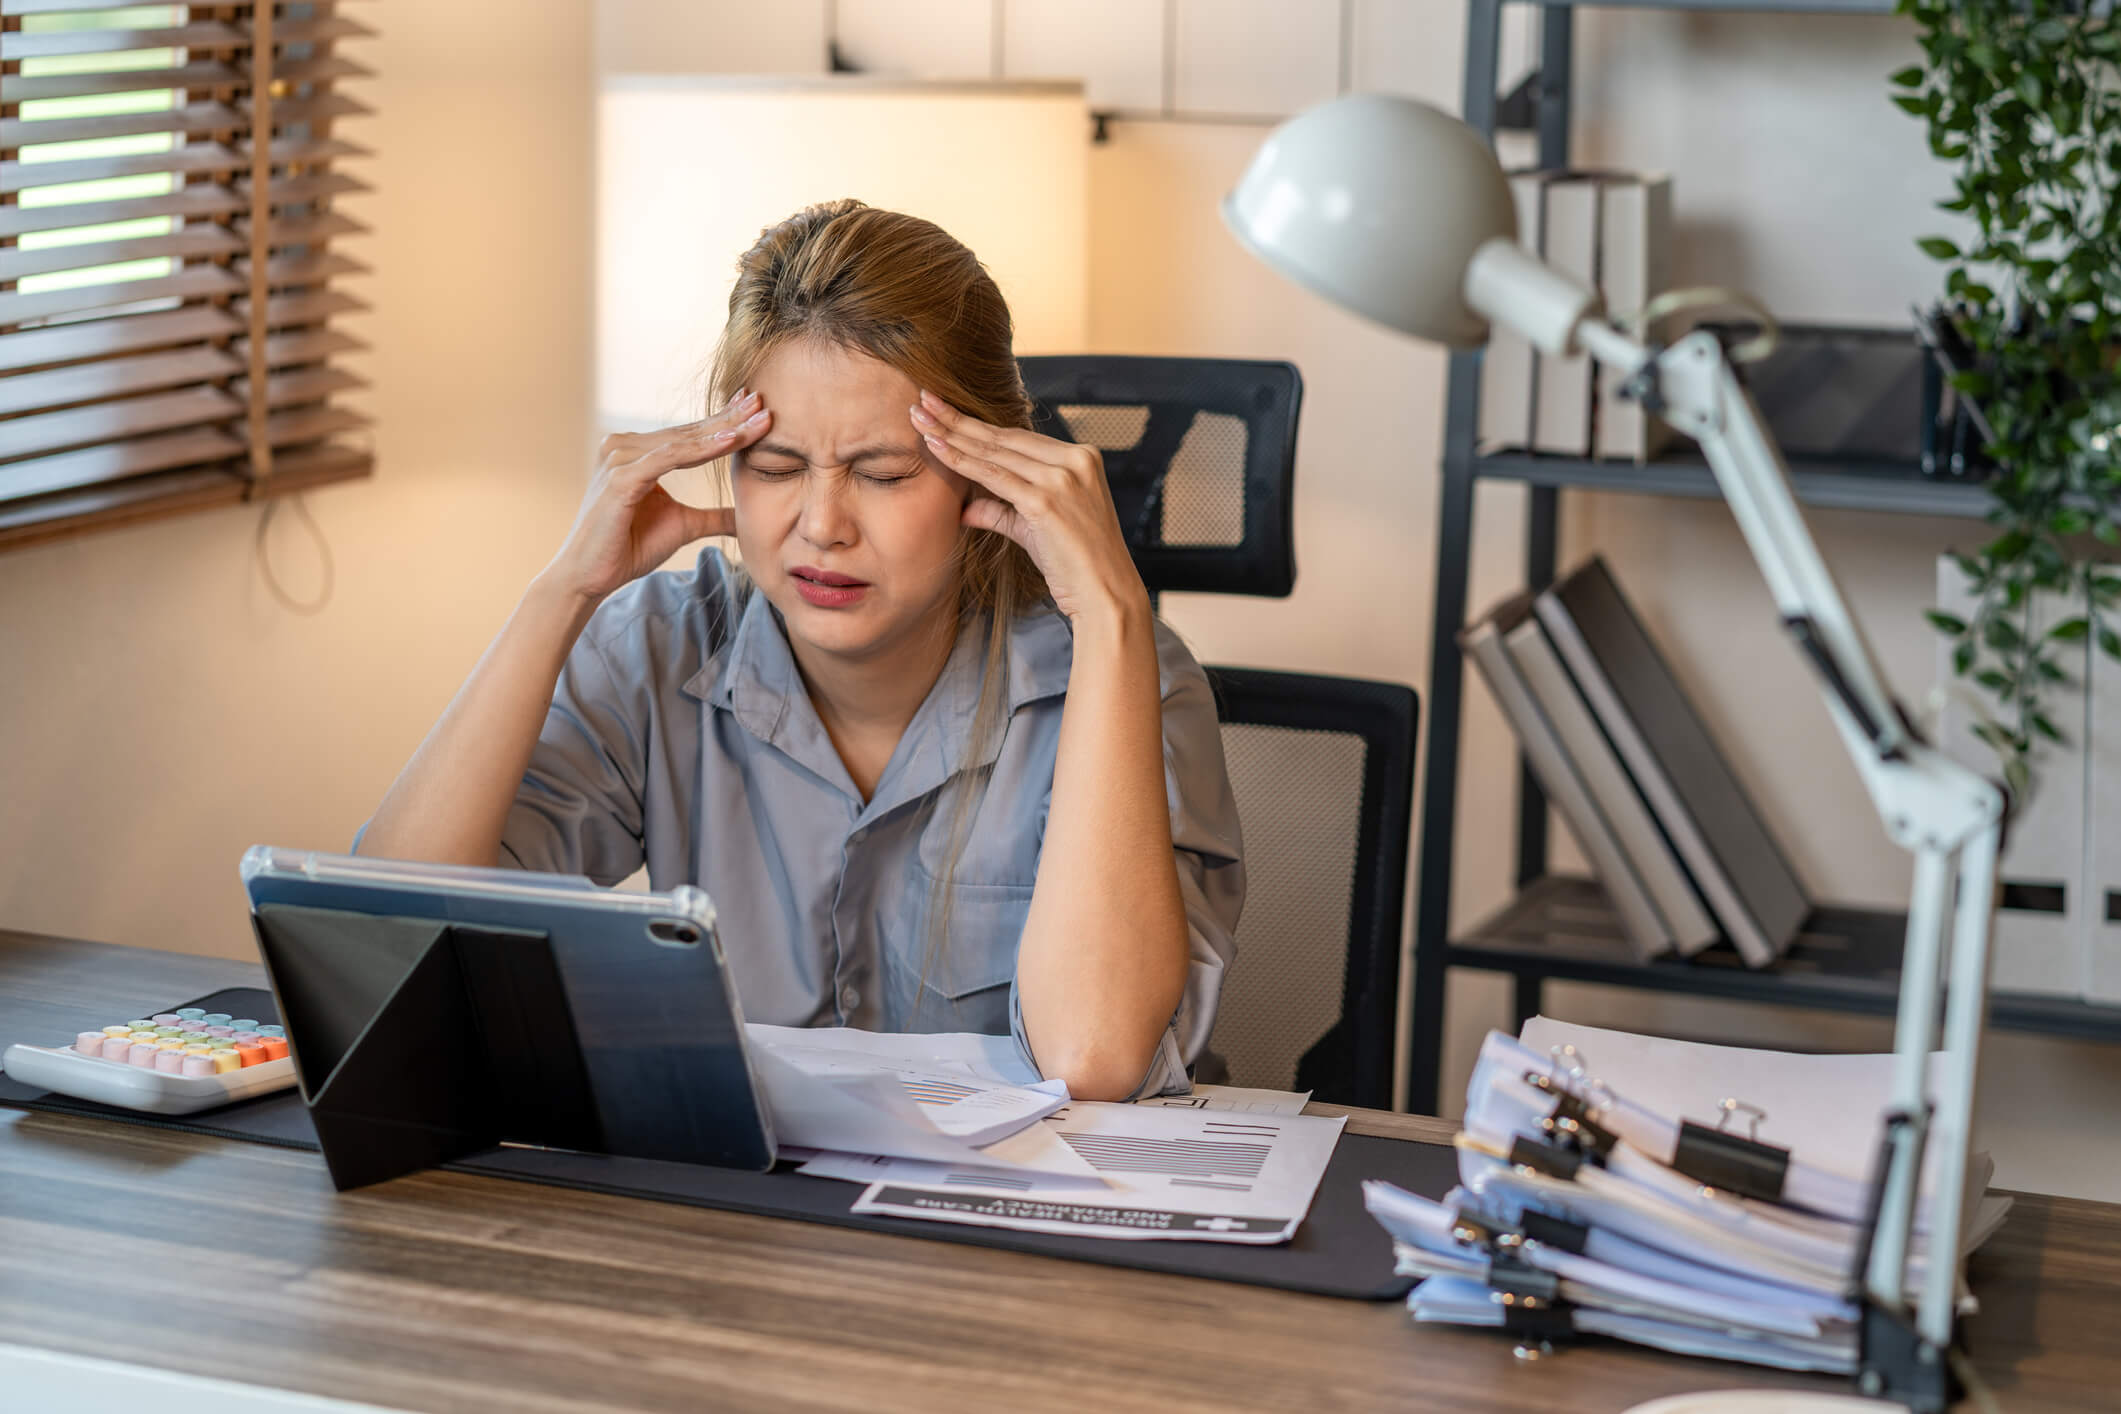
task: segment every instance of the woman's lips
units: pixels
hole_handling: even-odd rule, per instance
[[[808,566],[799,566],[788,572],[798,594],[810,605],[823,608],[841,608],[850,606],[860,600],[870,586],[867,582],[839,573]]]

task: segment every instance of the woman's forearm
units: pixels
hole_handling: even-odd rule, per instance
[[[1018,957],[1019,994],[1027,1036],[1045,1074],[1065,1078],[1078,1099],[1122,1099],[1138,1085],[1183,993],[1188,969],[1188,934],[1174,857],[1163,757],[1162,715],[1153,619],[1145,601],[1078,617],[1048,818],[1034,893]]]
[[[360,853],[390,858],[486,866],[496,865],[505,822],[544,722],[561,668],[596,604],[542,576],[533,583],[446,710],[389,789],[362,838]]]

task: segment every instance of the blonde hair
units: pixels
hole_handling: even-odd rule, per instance
[[[742,257],[709,376],[708,407],[720,408],[780,347],[799,340],[817,340],[873,357],[960,410],[992,425],[1030,428],[1033,409],[1013,353],[1013,320],[995,282],[968,248],[930,221],[845,199],[812,206],[767,229]],[[1020,545],[996,533],[966,527],[958,551],[960,628],[986,617],[986,661],[974,720],[960,768],[979,759],[1003,721],[1010,631],[1015,616],[1049,598],[1044,577]],[[959,781],[942,872],[929,910],[930,934],[916,991],[916,1016],[931,966],[941,959],[948,928],[950,888],[984,781]]]

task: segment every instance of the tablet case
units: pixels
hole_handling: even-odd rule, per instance
[[[1404,1297],[1415,1279],[1396,1273],[1391,1241],[1363,1209],[1360,1184],[1377,1178],[1439,1201],[1457,1181],[1456,1152],[1447,1145],[1343,1134],[1305,1220],[1290,1243],[1272,1246],[1164,1241],[1119,1241],[853,1214],[857,1185],[781,1170],[763,1173],[654,1160],[507,1148],[492,1149],[440,1165],[456,1171],[747,1213],[1345,1298],[1388,1301]],[[38,1092],[0,1075],[0,1105],[96,1117],[313,1151],[320,1147],[303,1103],[294,1090],[189,1116],[155,1116]],[[276,1015],[271,996],[260,989],[236,988],[177,1005],[263,1018]],[[5,997],[0,999],[0,1035],[19,1038],[29,1034]],[[96,1018],[85,1014],[76,1030]]]

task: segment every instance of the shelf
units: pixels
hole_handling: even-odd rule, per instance
[[[1984,483],[1939,481],[1921,476],[1912,462],[1828,462],[1791,460],[1791,475],[1798,498],[1803,504],[1825,508],[1890,512],[1981,520],[1994,502]],[[1722,496],[1707,463],[1697,455],[1677,455],[1643,464],[1504,451],[1476,457],[1473,464],[1476,476],[1548,487],[1571,487],[1706,499]]]
[[[1738,13],[1775,12],[1884,15],[1895,13],[1894,0],[1532,0],[1544,6],[1575,8],[1632,8]]]
[[[1743,1001],[1889,1016],[1896,1010],[1905,919],[1899,912],[1822,907],[1775,968],[1757,971],[1745,968],[1729,945],[1718,945],[1690,960],[1637,962],[1607,899],[1594,881],[1566,876],[1548,876],[1534,881],[1512,902],[1447,949],[1446,964],[1527,976]],[[2103,1042],[2121,1042],[2121,1007],[2034,994],[1996,993],[1990,997],[1989,1027]]]

